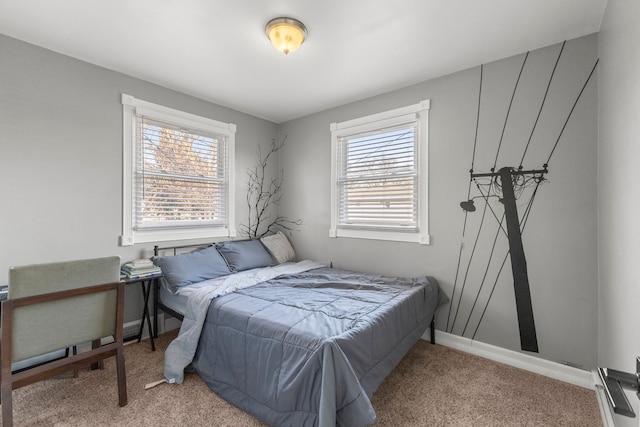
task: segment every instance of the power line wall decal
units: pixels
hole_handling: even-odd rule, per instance
[[[496,150],[494,163],[489,172],[478,172],[474,170],[476,161],[478,138],[478,130],[481,120],[481,106],[484,75],[484,65],[480,66],[477,119],[472,154],[469,185],[466,199],[460,205],[464,212],[464,218],[460,248],[446,328],[447,332],[453,333],[456,326],[463,322],[462,337],[475,325],[472,339],[474,339],[484,318],[508,257],[511,265],[521,350],[535,352],[539,351],[526,257],[522,240],[522,236],[540,185],[548,180],[544,177],[549,173],[550,161],[561,139],[567,125],[585,89],[591,80],[598,63],[597,59],[572,106],[545,163],[537,169],[524,170],[523,164],[547,100],[551,85],[565,48],[566,41],[561,46],[551,73],[532,128],[527,140],[518,166],[503,166],[498,169],[498,163],[506,128],[529,55],[529,51],[525,54],[511,97]],[[473,299],[473,304],[465,319],[460,318],[460,311],[469,278],[472,260],[478,255],[478,243],[483,230],[491,223],[497,224],[491,247],[486,262],[482,279]],[[474,239],[474,243],[468,256],[468,262],[462,262],[465,249],[463,244],[468,230],[468,214],[476,212],[475,199],[483,202],[481,218]],[[489,276],[490,266],[495,265],[496,246],[501,236],[507,237],[508,249],[497,271],[487,299],[482,307],[479,303],[481,293],[492,280]],[[495,198],[500,201],[504,210],[502,214],[489,204]],[[519,213],[516,201],[529,198],[524,211]],[[470,321],[477,310],[482,310],[477,321]],[[479,195],[472,197],[472,187],[476,188]],[[492,217],[496,220],[487,222],[486,219]]]

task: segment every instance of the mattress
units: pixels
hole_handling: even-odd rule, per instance
[[[163,305],[164,305],[180,314],[184,315],[188,298],[187,296],[176,294],[169,290],[163,285],[160,285],[159,298]]]

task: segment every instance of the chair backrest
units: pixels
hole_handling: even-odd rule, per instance
[[[116,290],[94,294],[86,295],[16,308],[14,312],[12,332],[13,336],[12,355],[12,363],[75,345],[114,335],[116,327]],[[8,298],[13,299],[120,281],[120,257],[112,256],[92,259],[31,265],[10,268]]]

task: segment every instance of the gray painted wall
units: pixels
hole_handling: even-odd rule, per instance
[[[476,125],[480,69],[478,67],[281,124],[279,131],[289,144],[279,160],[286,171],[285,196],[280,213],[295,218],[302,218],[306,223],[291,237],[298,255],[304,258],[332,261],[335,266],[379,273],[414,276],[427,274],[435,276],[449,296],[453,295],[464,215],[458,203],[466,199]],[[595,76],[584,92],[566,128],[550,163],[549,182],[541,186],[523,236],[541,357],[588,368],[595,367],[597,342],[597,265],[596,234],[597,83]],[[338,238],[330,238],[330,124],[416,103],[424,99],[431,99],[429,138],[429,209],[431,245]],[[569,41],[566,45],[524,164],[525,169],[538,169],[544,164],[581,89],[597,59],[597,38],[596,34]],[[513,104],[505,132],[498,166],[517,166],[537,115],[560,44],[530,52]],[[487,171],[491,168],[513,90],[525,55],[520,55],[485,65],[475,171]],[[518,351],[520,346],[510,265],[506,265],[474,339]],[[451,332],[461,336],[486,267],[486,262],[472,265],[460,305],[459,318]],[[473,245],[481,213],[480,209],[469,215],[462,266]],[[492,231],[481,235],[476,256],[481,258],[490,252],[497,222],[493,218]],[[444,306],[437,317],[437,329],[447,329],[449,306]],[[482,312],[475,308],[464,336],[471,337]],[[503,260],[508,246],[505,237],[499,240],[496,259]],[[481,290],[478,305],[484,308],[492,281]],[[500,202],[491,204],[501,213]],[[455,300],[460,297],[459,283]]]
[[[151,255],[153,245],[118,246],[122,220],[122,108],[120,97],[123,92],[144,100],[221,121],[237,124],[236,144],[237,208],[236,219],[238,223],[245,218],[247,210],[244,204],[245,170],[257,163],[257,145],[268,148],[277,131],[276,124],[188,96],[171,90],[0,35],[0,283],[7,283],[9,266],[119,254],[124,262],[134,258]],[[125,322],[139,319],[141,312],[141,293],[137,285],[127,289]]]
[[[284,197],[279,213],[306,222],[291,238],[300,257],[333,261],[336,266],[380,273],[415,276],[425,274],[437,277],[448,296],[452,296],[464,217],[458,203],[466,198],[476,121],[479,67],[278,125],[0,35],[0,132],[1,136],[0,181],[3,208],[0,226],[0,283],[6,283],[6,270],[13,265],[117,254],[125,260],[150,255],[151,246],[118,247],[121,228],[122,92],[170,107],[237,124],[237,221],[241,222],[247,212],[243,204],[244,171],[255,164],[257,144],[267,147],[273,137],[287,135],[287,144],[279,160],[285,170]],[[596,164],[597,85],[589,84],[567,127],[551,165],[548,183],[541,188],[524,237],[542,358],[589,367],[595,366],[597,349]],[[429,188],[431,245],[328,238],[329,208],[330,135],[329,124],[411,104],[431,98]],[[555,138],[597,55],[596,34],[568,42],[536,134],[529,167],[538,167]],[[522,142],[527,139],[560,45],[531,52],[505,134],[503,160],[508,166],[518,162]],[[492,159],[523,54],[486,65],[478,143],[478,170],[488,168],[486,158]],[[475,339],[515,350],[519,349],[512,282],[507,274],[501,277]],[[128,289],[126,322],[138,318],[140,311],[139,290]],[[463,296],[460,311],[469,310],[478,281],[466,284],[471,293]],[[438,315],[438,329],[446,329],[448,309],[445,305]]]
[[[598,364],[635,373],[635,358],[640,355],[640,339],[638,309],[640,301],[640,285],[638,281],[637,265],[640,258],[638,242],[640,238],[640,224],[638,220],[640,185],[637,174],[640,157],[640,122],[638,118],[640,110],[640,51],[638,47],[640,32],[637,19],[640,14],[640,3],[635,1],[608,0],[599,40],[599,52],[602,64],[599,76],[599,150],[598,154],[599,218],[598,226],[599,246],[599,305]],[[637,426],[639,421],[619,416],[615,419],[616,426]],[[638,399],[629,391],[629,400],[639,413]]]

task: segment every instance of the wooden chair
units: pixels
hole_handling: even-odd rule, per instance
[[[0,392],[3,426],[12,426],[12,390],[69,371],[88,366],[112,356],[116,358],[119,406],[127,405],[126,381],[123,348],[124,283],[120,281],[120,257],[115,256],[92,259],[14,267],[9,270],[9,298],[1,303]],[[58,359],[12,373],[12,364],[89,342],[93,344],[91,350]],[[102,345],[102,338],[112,337],[113,341]]]

